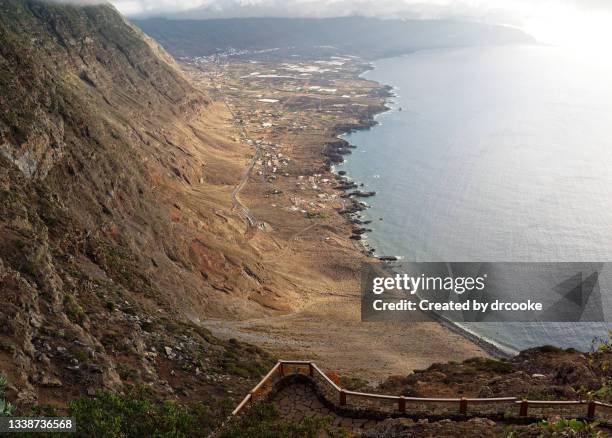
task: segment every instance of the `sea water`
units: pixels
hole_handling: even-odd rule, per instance
[[[365,77],[394,87],[396,95],[391,102],[391,110],[377,117],[379,125],[368,131],[360,131],[344,137],[358,147],[337,170],[343,170],[378,195],[366,200],[372,207],[364,213],[374,231],[366,237],[378,254],[400,256],[409,261],[612,261],[612,64],[603,53],[599,57],[579,51],[547,46],[532,45],[430,50],[378,61]],[[606,337],[611,324],[471,324],[470,329],[512,349],[548,344],[588,350],[594,337]]]

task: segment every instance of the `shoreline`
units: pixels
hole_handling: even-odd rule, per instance
[[[200,82],[227,90],[223,94],[236,118],[243,135],[236,131],[236,138],[260,149],[260,157],[239,197],[264,227],[247,230],[251,244],[256,245],[269,269],[279,271],[297,290],[269,296],[253,296],[249,298],[263,305],[262,314],[245,314],[202,323],[215,333],[244,340],[262,346],[280,358],[317,360],[327,367],[350,375],[382,380],[390,375],[406,374],[438,362],[491,356],[490,349],[437,322],[411,326],[387,324],[366,325],[361,321],[359,283],[362,261],[375,261],[370,252],[364,252],[360,242],[367,224],[357,223],[351,215],[364,209],[362,196],[345,196],[359,187],[355,182],[348,183],[333,171],[333,166],[343,161],[355,148],[339,136],[352,131],[371,129],[377,125],[375,117],[392,109],[387,105],[393,88],[359,77],[373,67],[359,59],[300,58],[291,60],[281,59],[236,60],[224,65],[205,66],[193,72]],[[308,76],[300,79],[301,71]]]
[[[442,326],[460,335],[481,348],[493,357],[506,359],[518,354],[516,350],[498,343],[494,340],[481,335],[474,331],[455,322],[449,320],[438,314],[435,320]],[[376,121],[377,117],[394,110],[389,101],[396,95],[394,86],[363,78],[364,74],[375,69],[374,65],[370,63],[368,68],[358,75],[358,79],[371,81],[377,83],[380,89],[388,93],[383,102],[384,109],[371,115],[370,123],[339,133],[337,138],[348,144],[351,149],[355,149],[359,147],[349,142],[344,137],[349,134],[359,131],[369,131],[375,129],[380,123]],[[356,247],[367,257],[373,257],[382,263],[391,262],[404,259],[403,255],[376,255],[376,249],[367,244],[367,234],[373,230],[366,230],[355,243]],[[362,225],[366,225],[372,221],[364,220],[359,212],[367,210],[369,206],[362,210],[344,215],[340,211],[339,214],[345,218],[350,225],[354,225],[356,220]],[[346,172],[340,175],[335,167],[331,167],[331,172],[340,180],[353,183],[360,187],[361,182]],[[343,158],[342,165],[346,162],[348,158]],[[345,194],[348,189],[341,189]]]
[[[370,81],[376,83],[381,94],[382,102],[382,108],[378,111],[368,114],[367,122],[360,126],[351,127],[351,129],[339,131],[336,135],[337,139],[345,144],[351,149],[357,149],[357,146],[347,141],[344,137],[349,134],[359,131],[369,131],[374,129],[380,123],[375,120],[381,115],[393,110],[389,103],[392,98],[396,96],[394,92],[395,87],[375,81]],[[367,236],[372,230],[362,227],[358,238],[351,236],[355,241],[355,244],[359,251],[367,257],[373,257],[379,260],[395,261],[400,259],[401,257],[397,255],[376,255],[376,249],[368,245]],[[335,164],[343,164],[348,160],[342,156],[342,161],[330,166],[330,171],[335,177],[340,184],[350,184],[351,188],[339,188],[345,195],[349,195],[348,190],[354,189],[364,186],[361,182],[352,177],[346,172],[337,170]],[[353,202],[353,205],[357,204],[364,208],[344,213],[339,212],[351,226],[356,225],[368,225],[372,220],[364,220],[360,213],[371,207],[364,202]],[[357,74],[356,79],[360,80],[369,81],[362,76],[376,68],[370,61],[364,70]],[[375,192],[368,192],[367,196],[359,196],[365,198],[377,196]]]

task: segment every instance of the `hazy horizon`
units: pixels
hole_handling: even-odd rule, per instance
[[[163,17],[177,19],[242,18],[251,17],[308,17],[313,18],[355,16],[407,19],[452,19],[518,27],[543,42],[561,45],[586,46],[599,45],[612,39],[612,4],[602,0],[541,0],[535,1],[517,0],[327,0],[192,0],[181,2],[165,0],[110,0],[125,15],[131,18]]]

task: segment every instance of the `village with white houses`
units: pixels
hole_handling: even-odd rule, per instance
[[[313,222],[330,227],[340,226],[347,227],[351,237],[366,252],[373,253],[374,249],[368,246],[366,236],[368,222],[360,215],[368,206],[364,198],[376,195],[341,171],[336,172],[336,166],[353,152],[353,147],[342,139],[342,134],[360,129],[367,129],[374,125],[374,115],[386,110],[386,102],[391,96],[390,89],[360,76],[372,66],[358,58],[347,56],[331,56],[321,59],[293,55],[290,62],[272,50],[264,53],[227,53],[205,57],[181,59],[192,79],[214,98],[222,98],[233,115],[237,134],[236,139],[252,146],[253,160],[248,176],[248,183],[239,195],[266,226],[277,230],[285,228],[301,234],[300,230],[313,228]],[[296,216],[304,219],[296,221]]]

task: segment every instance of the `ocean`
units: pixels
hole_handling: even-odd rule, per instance
[[[550,46],[532,45],[429,50],[379,61],[363,77],[393,86],[396,94],[390,105],[392,110],[377,116],[378,126],[343,136],[357,148],[338,169],[378,194],[366,200],[371,207],[362,216],[372,221],[367,240],[379,255],[397,255],[408,261],[479,261],[546,262],[563,261],[612,262],[612,64],[604,53],[599,57]],[[501,324],[469,324],[471,330],[513,351],[544,344],[588,350],[595,337],[606,338],[612,324]]]

